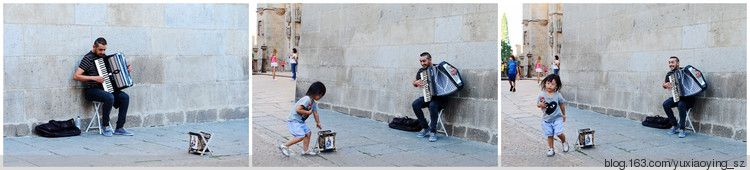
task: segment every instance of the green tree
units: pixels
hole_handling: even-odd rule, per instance
[[[503,14],[500,27],[501,27],[501,57],[502,61],[506,61],[512,53],[511,52],[511,48],[509,39],[508,34],[508,26],[507,22],[506,15],[504,12]]]

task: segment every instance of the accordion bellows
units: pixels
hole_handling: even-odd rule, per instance
[[[125,88],[133,86],[133,83],[128,70],[127,69],[127,64],[124,58],[124,53],[117,53],[113,55],[109,55],[99,59],[95,60],[95,62],[99,76],[104,77],[104,81],[102,85],[105,91],[112,93],[116,91],[119,91]]]
[[[427,75],[429,78],[428,85],[425,85],[425,89],[427,92],[422,94],[434,96],[445,96],[450,95],[460,90],[463,86],[463,82],[461,78],[460,74],[456,68],[457,74],[455,75],[451,75],[451,69],[452,65],[444,61],[436,66],[430,66],[424,71],[429,73]],[[424,99],[427,99],[426,95]]]

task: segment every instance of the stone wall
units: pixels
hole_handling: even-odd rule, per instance
[[[746,74],[747,49],[746,38],[746,6],[741,4],[565,4],[564,8],[563,46],[561,64],[567,66],[561,70],[561,77],[564,85],[562,91],[571,106],[619,117],[625,117],[639,122],[649,115],[666,115],[661,105],[666,98],[671,97],[669,90],[662,89],[661,85],[669,69],[668,60],[670,56],[680,57],[680,66],[693,65],[705,73],[709,88],[698,96],[690,116],[698,132],[740,140],[746,140],[747,95]]]
[[[328,109],[347,114],[387,122],[396,117],[407,116],[416,118],[410,106],[414,100],[422,95],[420,90],[411,85],[419,67],[419,54],[425,51],[432,53],[434,64],[445,60],[459,69],[465,83],[464,89],[449,99],[450,103],[443,117],[450,135],[482,142],[497,144],[497,127],[498,38],[498,13],[496,4],[306,4],[303,13],[304,23],[301,28],[300,57],[306,59],[299,64],[296,98],[302,97],[312,82],[321,81],[327,86],[327,93],[320,102],[321,109]]]
[[[93,104],[84,99],[81,83],[72,79],[83,55],[90,51],[96,38],[105,37],[108,42],[107,54],[123,52],[128,63],[132,65],[132,79],[136,85],[124,90],[131,96],[126,127],[154,126],[248,118],[248,41],[248,4],[3,4],[4,29],[4,101],[3,110],[4,136],[28,136],[35,125],[52,120],[66,120],[80,115],[86,125],[93,116]],[[118,110],[114,108],[110,116],[115,122]]]

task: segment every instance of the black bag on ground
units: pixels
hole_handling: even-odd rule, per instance
[[[664,129],[668,129],[668,128],[672,127],[668,118],[662,117],[658,115],[656,116],[650,116],[646,117],[642,124],[644,126],[655,128]]]
[[[70,119],[66,121],[61,121],[51,120],[47,123],[42,124],[38,125],[34,128],[36,133],[41,136],[46,137],[61,137],[76,136],[81,134],[81,130],[76,127],[73,119]]]
[[[389,123],[389,127],[395,129],[407,131],[415,131],[413,132],[419,131],[422,129],[419,121],[415,119],[409,118],[405,116],[405,117],[398,118],[393,118],[393,120]]]

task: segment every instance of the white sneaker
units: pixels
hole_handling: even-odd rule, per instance
[[[313,156],[318,155],[316,153],[311,150],[307,151],[309,152],[304,152],[300,155],[305,156]]]
[[[568,152],[569,150],[569,146],[567,142],[563,143],[563,150],[564,152]]]
[[[289,157],[290,155],[288,149],[288,147],[287,147],[282,144],[279,146],[279,148],[283,155]]]
[[[548,158],[549,157],[552,157],[555,153],[553,148],[550,148],[547,153]]]

